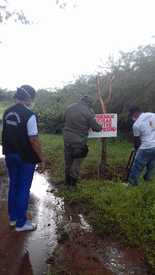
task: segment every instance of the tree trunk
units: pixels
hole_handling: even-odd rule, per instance
[[[106,138],[102,138],[101,141],[101,158],[99,166],[99,170],[98,173],[99,177],[103,177],[102,178],[104,177],[107,163],[107,140]]]
[[[105,101],[103,99],[101,95],[100,79],[98,75],[96,79],[97,89],[97,97],[101,105],[101,111],[103,114],[107,112],[107,106],[111,99],[112,91],[112,82],[114,78],[114,76],[113,75],[109,81],[108,90],[108,96]],[[101,141],[101,159],[98,170],[98,176],[103,178],[105,174],[106,170],[107,162],[107,138],[102,138]]]

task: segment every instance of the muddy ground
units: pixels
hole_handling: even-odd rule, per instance
[[[33,221],[38,223],[38,229],[30,233],[18,233],[12,228],[9,225],[7,213],[7,197],[8,185],[6,177],[1,175],[0,204],[0,275],[43,275],[47,274],[54,275],[103,275],[149,275],[143,253],[140,249],[134,248],[124,247],[107,236],[102,237],[98,236],[87,222],[81,211],[77,206],[69,205],[62,199],[55,196],[55,192],[58,187],[49,182],[46,175],[40,175],[36,173],[33,182],[31,192],[29,212],[29,216]]]
[[[69,275],[115,275],[113,274],[122,275],[128,275],[132,274],[139,275],[145,275],[149,274],[145,261],[143,253],[141,249],[126,247],[123,246],[110,237],[106,236],[102,237],[95,233],[93,229],[87,222],[84,217],[80,212],[79,206],[73,205],[69,205],[65,203],[64,205],[65,211],[63,217],[60,227],[58,225],[58,244],[52,256],[48,261],[51,265],[50,270],[53,272],[50,274]]]

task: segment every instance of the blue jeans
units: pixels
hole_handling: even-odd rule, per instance
[[[24,162],[18,154],[9,154],[5,156],[7,168],[8,168],[9,179],[9,183],[8,204],[8,211],[11,222],[12,221],[16,220],[16,225],[17,227],[21,227],[25,224],[26,220],[27,219],[26,214],[28,207],[29,195],[32,181],[35,168],[35,164],[27,163]]]
[[[144,176],[144,180],[147,181],[151,180],[154,171],[155,165],[155,148],[152,148],[148,149],[140,149],[138,150],[136,155],[135,158],[133,165],[132,165],[128,180],[131,185],[138,185],[138,180],[140,175],[144,168],[146,169],[143,178]]]

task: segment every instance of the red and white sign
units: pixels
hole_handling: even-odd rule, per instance
[[[94,138],[111,137],[116,137],[117,135],[117,114],[97,114],[95,117],[97,122],[102,125],[102,130],[99,132],[95,132],[91,130],[90,130],[88,138]]]

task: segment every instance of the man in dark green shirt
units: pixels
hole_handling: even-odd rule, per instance
[[[97,123],[95,119],[95,114],[92,108],[93,102],[92,98],[89,96],[83,96],[80,101],[69,106],[65,113],[64,139],[64,143],[65,165],[65,183],[70,186],[70,185],[75,186],[79,176],[80,170],[80,166],[82,159],[86,157],[88,152],[87,142],[89,129],[91,129],[98,132],[102,130],[102,126]]]

